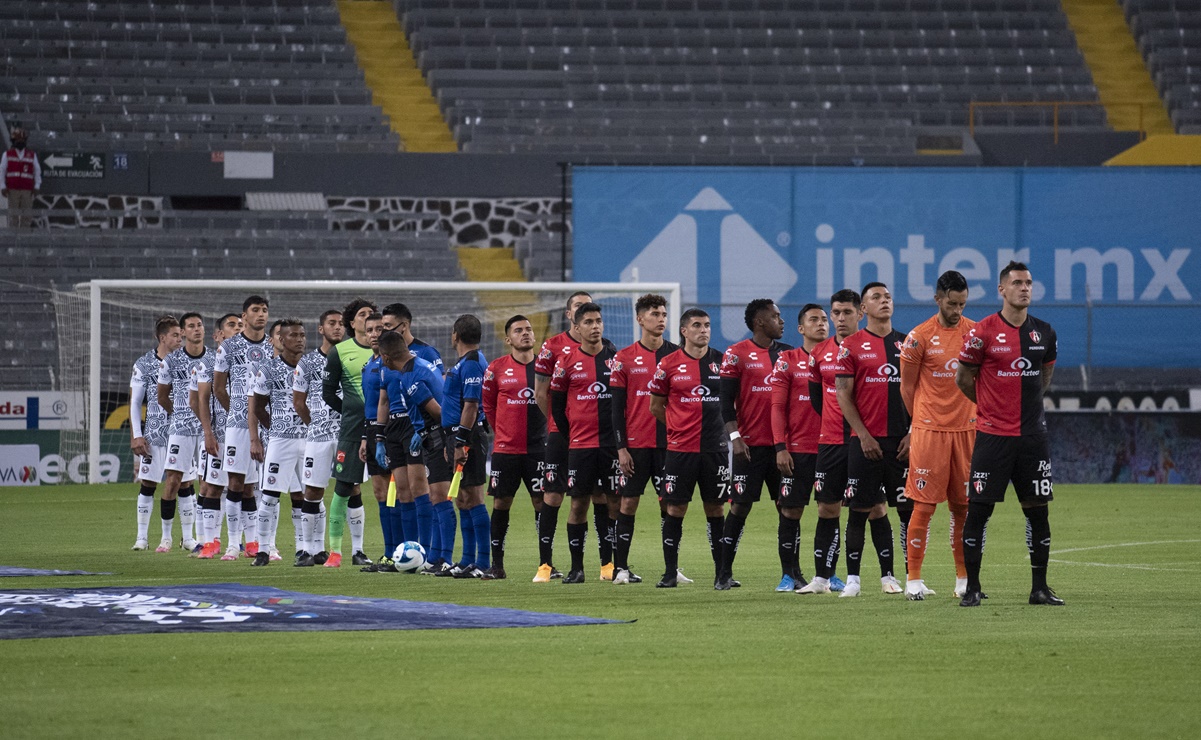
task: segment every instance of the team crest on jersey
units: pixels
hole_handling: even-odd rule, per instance
[[[1042,339],[1041,333],[1035,330],[1030,332],[1029,335],[1032,342],[1036,344],[1040,343]]]
[[[739,356],[731,352],[727,351],[723,359],[723,365],[733,366],[739,364]]]
[[[984,345],[983,340],[978,337],[972,337],[969,341],[969,346],[973,349],[982,349]]]
[[[844,346],[839,349],[837,356],[838,360],[842,360],[850,356],[850,352],[849,348]]]
[[[614,358],[608,361],[609,367],[612,372],[620,372],[623,368],[623,364],[619,361]]]
[[[490,368],[486,370],[484,377],[485,382],[492,381],[495,376],[492,370]]]
[[[902,350],[903,346],[901,341],[895,341],[894,344],[897,350]]]
[[[782,359],[777,362],[776,371],[783,373],[788,371],[789,365],[787,361]]]
[[[557,365],[553,373],[553,378],[561,378],[565,377],[566,373],[566,369]]]

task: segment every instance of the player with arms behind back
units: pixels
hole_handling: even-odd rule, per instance
[[[194,536],[195,512],[194,481],[202,442],[202,429],[198,418],[189,404],[189,382],[193,373],[205,364],[205,356],[211,354],[204,345],[205,331],[203,319],[199,313],[189,312],[181,316],[180,323],[185,344],[167,356],[161,364],[157,381],[157,393],[160,406],[169,413],[169,431],[163,499],[178,499],[178,510],[183,531],[182,548],[197,556],[202,548]]]
[[[1057,336],[1049,324],[1028,314],[1033,292],[1033,277],[1025,264],[1013,260],[1000,272],[998,290],[1003,301],[1002,310],[979,321],[969,334],[959,356],[956,383],[966,396],[977,404],[977,432],[972,457],[968,512],[963,532],[964,556],[968,580],[960,606],[977,607],[983,598],[979,574],[987,524],[996,504],[1004,500],[1007,485],[1012,482],[1027,521],[1027,542],[1033,576],[1029,604],[1058,606],[1064,603],[1046,583],[1051,537],[1047,508],[1054,495],[1043,396],[1051,381],[1057,354]]]
[[[139,357],[133,367],[130,384],[130,412],[131,448],[134,455],[134,468],[140,488],[136,513],[137,534],[133,550],[145,550],[148,546],[148,529],[152,511],[154,492],[163,475],[168,437],[168,416],[158,401],[157,380],[161,364],[166,357],[179,348],[182,338],[178,322],[173,316],[163,316],[158,319],[155,326],[156,348]],[[172,545],[172,526],[176,506],[175,500],[160,500],[162,527],[162,539],[155,552],[168,552]],[[142,401],[146,404],[145,431],[142,422]]]

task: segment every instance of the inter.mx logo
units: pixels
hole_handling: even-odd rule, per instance
[[[668,279],[680,282],[683,303],[718,304],[722,306],[716,319],[722,336],[731,341],[741,339],[746,333],[743,315],[746,302],[757,297],[782,298],[796,283],[799,276],[791,266],[714,188],[706,187],[697,194],[621,272],[621,281]]]

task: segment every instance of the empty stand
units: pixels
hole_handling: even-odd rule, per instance
[[[1167,106],[1177,134],[1201,134],[1201,6],[1194,0],[1183,2],[1172,0],[1124,0],[1122,4],[1128,21],[1160,95]]]

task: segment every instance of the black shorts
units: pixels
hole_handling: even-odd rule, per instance
[[[523,482],[530,497],[541,498],[544,480],[543,463],[540,452],[524,454],[510,454],[493,452],[491,460],[491,471],[488,494],[497,498],[513,498]]]
[[[777,467],[774,447],[766,446],[749,447],[751,458],[749,462],[734,454],[732,466],[732,492],[730,498],[731,504],[751,504],[760,501],[763,486],[766,482],[771,500],[776,501],[779,496],[782,476]]]
[[[432,484],[445,482],[449,482],[452,478],[452,462],[448,458],[448,454],[453,454],[447,446],[443,429],[439,426],[425,429],[423,444],[423,455],[428,483]]]
[[[817,453],[791,453],[793,468],[792,476],[782,478],[778,503],[781,508],[788,508],[803,507],[809,503],[811,490],[814,486],[817,457]]]
[[[843,502],[847,483],[847,444],[820,444],[816,459],[816,465],[814,477],[814,499],[819,503],[833,504]]]
[[[727,452],[689,452],[667,451],[665,459],[662,502],[670,504],[688,504],[692,499],[694,490],[699,484],[702,502],[725,502],[729,495],[730,470]]]
[[[657,448],[633,448],[628,450],[634,464],[634,474],[630,476],[621,475],[620,495],[624,497],[642,497],[648,483],[652,483],[657,496],[662,496],[663,473],[665,462],[666,450]]]
[[[543,466],[545,480],[544,491],[550,493],[567,493],[567,479],[566,470],[568,463],[568,444],[566,439],[560,432],[548,432],[546,442]]]
[[[1053,488],[1048,436],[1043,434],[1007,437],[977,431],[971,464],[971,482],[969,488],[969,502],[996,503],[1003,502],[1008,484],[1013,483],[1019,502],[1047,503],[1053,500]]]
[[[567,494],[573,497],[580,496],[589,496],[595,493],[610,495],[617,493],[621,476],[615,448],[569,449],[567,472]]]
[[[424,465],[424,459],[422,455],[411,455],[409,449],[413,433],[413,427],[407,414],[392,414],[389,418],[384,430],[385,440],[385,450],[389,464],[393,469],[409,465]]]
[[[484,435],[482,426],[477,424],[473,429],[469,438],[468,456],[464,465],[461,486],[482,486],[487,480],[486,453],[484,442]],[[449,447],[454,445],[453,428],[444,428],[443,433]],[[453,451],[447,454],[453,459]]]
[[[882,437],[876,439],[883,453],[881,460],[868,460],[862,450],[861,439],[852,436],[847,445],[847,477],[846,498],[848,507],[862,509],[886,502],[891,507],[909,505],[904,493],[907,464],[896,459],[901,437]]]

